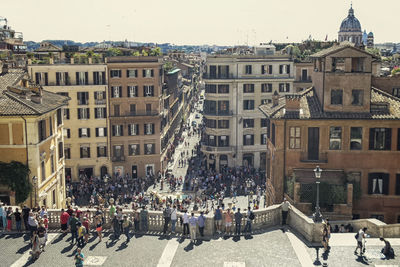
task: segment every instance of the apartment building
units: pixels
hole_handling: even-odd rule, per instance
[[[371,54],[347,44],[343,44],[318,52],[312,56],[314,66],[312,76],[313,86],[297,94],[278,97],[270,104],[261,106],[260,110],[266,115],[268,128],[267,173],[275,192],[275,202],[281,202],[283,197],[285,178],[293,176],[301,186],[315,183],[313,169],[318,165],[323,169],[321,181],[331,184],[342,185],[348,183],[357,183],[361,189],[361,196],[349,207],[354,218],[376,218],[389,223],[400,222],[400,100],[384,91],[370,86],[373,73],[374,58]]]
[[[63,113],[64,119],[64,139],[65,169],[66,177],[75,181],[79,180],[79,175],[84,174],[90,176],[102,177],[106,174],[112,174],[109,152],[110,150],[108,140],[109,127],[107,118],[108,114],[107,101],[107,66],[103,63],[95,63],[89,58],[88,62],[81,64],[73,64],[73,60],[70,64],[28,64],[28,70],[30,75],[36,83],[40,85],[47,90],[60,95],[67,96],[71,98]],[[50,60],[50,63],[59,61]]]
[[[46,206],[50,208],[63,208],[65,197],[65,186],[63,140],[63,106],[67,105],[68,98],[45,90],[41,87],[30,81],[26,72],[20,69],[5,69],[0,75],[0,161],[5,162],[17,161],[27,165],[30,171],[29,179],[33,186],[32,193],[25,203],[30,206],[37,204]],[[15,203],[15,192],[10,191],[8,187],[0,185],[0,197],[3,202],[13,206],[21,203]]]
[[[109,116],[109,124],[110,155],[112,161],[113,173],[126,174],[130,174],[133,178],[151,176],[156,174],[165,167],[166,162],[164,162],[162,156],[161,141],[162,137],[161,133],[163,104],[162,96],[163,72],[161,58],[148,56],[150,57],[113,57],[107,58],[107,64],[109,79],[108,93],[109,97],[108,106],[110,111]]]
[[[257,49],[255,54],[247,55],[216,55],[208,56],[203,77],[205,84],[204,116],[206,129],[202,142],[202,150],[207,159],[207,167],[218,170],[226,166],[251,166],[257,168],[265,169],[266,156],[267,128],[266,117],[257,109],[259,105],[271,103],[274,92],[278,92],[282,95],[293,93],[294,69],[293,60],[287,55],[277,55],[273,46],[269,46],[265,49]]]

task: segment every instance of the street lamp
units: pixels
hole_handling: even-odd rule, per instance
[[[38,178],[35,176],[33,176],[32,180],[34,185],[35,195],[34,193],[35,197],[35,208],[37,204],[37,191],[36,193],[37,187],[37,182]]]
[[[317,192],[317,196],[315,212],[313,215],[313,218],[314,222],[321,222],[322,220],[322,216],[320,212],[319,201],[319,187],[322,170],[319,166],[316,166],[315,170],[314,168],[315,179],[316,177]]]

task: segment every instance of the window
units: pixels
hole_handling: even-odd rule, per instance
[[[81,146],[80,149],[80,158],[90,158],[90,147],[88,146]]]
[[[70,138],[70,129],[66,128],[63,128],[63,132],[64,138]]]
[[[275,147],[275,137],[276,133],[275,132],[275,125],[276,124],[272,123],[271,130],[271,142]]]
[[[246,110],[254,110],[254,100],[244,100],[243,103],[243,109]]]
[[[93,83],[96,85],[105,85],[106,83],[106,76],[104,71],[102,72],[96,71],[94,72],[93,73]]]
[[[88,85],[88,72],[76,72],[76,85]]]
[[[98,105],[102,104],[106,104],[106,92],[104,91],[95,91],[94,94],[95,104]]]
[[[270,99],[261,99],[261,105],[268,104],[272,102],[272,100]]]
[[[252,65],[246,65],[245,68],[245,74],[250,75],[248,74],[252,74]]]
[[[279,83],[279,92],[290,92],[290,84],[288,83]]]
[[[387,173],[369,173],[368,176],[368,194],[383,194],[387,195],[389,192],[389,174]]]
[[[393,96],[400,98],[400,88],[393,88],[392,91]]]
[[[150,124],[144,124],[145,130],[144,134],[146,135],[150,135],[154,134],[155,127],[153,126],[156,126],[152,123],[148,123]]]
[[[272,84],[270,83],[265,83],[261,84],[261,92],[264,93],[271,93],[272,91]]]
[[[69,85],[70,84],[68,74],[68,72],[56,72],[56,85],[59,86]]]
[[[54,154],[52,153],[50,157],[51,172],[51,174],[55,172],[55,165],[54,158]]]
[[[204,103],[204,109],[203,107],[205,114],[216,114],[216,101],[209,100],[205,100]]]
[[[107,135],[107,128],[105,127],[99,127],[95,129],[96,133],[96,137],[106,137]]]
[[[206,142],[208,146],[214,146],[215,148],[216,144],[216,139],[215,135],[207,135],[207,139],[206,141],[208,142]]]
[[[229,94],[229,86],[228,84],[224,85],[226,84],[221,84],[219,85],[218,86],[218,93],[221,94]]]
[[[128,124],[128,135],[132,136],[139,135],[139,124]]]
[[[80,139],[82,137],[90,137],[90,128],[79,128],[78,130]]]
[[[154,86],[143,86],[144,96],[147,97],[153,97],[154,95]]]
[[[38,122],[38,130],[39,142],[40,142],[46,139],[47,138],[46,131],[46,120],[42,120]]]
[[[146,104],[146,114],[151,115],[152,107],[152,105],[150,104]]]
[[[128,96],[131,98],[136,97],[138,97],[138,86],[128,86],[127,88],[128,92]]]
[[[369,147],[370,150],[391,150],[391,128],[370,128]]]
[[[136,115],[136,104],[130,104],[130,114],[132,115]]]
[[[363,104],[363,90],[358,90],[354,89],[356,90],[352,90],[352,96],[351,105],[360,106],[364,105]]]
[[[90,119],[90,113],[89,108],[78,108],[78,119]]]
[[[102,119],[106,118],[107,114],[106,113],[106,108],[95,108],[95,118],[98,119]]]
[[[229,136],[218,136],[218,146],[221,147],[229,147]]]
[[[87,92],[77,92],[77,95],[78,105],[88,105],[89,93]]]
[[[35,75],[35,79],[37,84],[44,86],[47,86],[48,84],[48,73],[46,72],[36,72]]]
[[[400,195],[400,174],[396,174],[396,184],[395,193],[396,195]]]
[[[144,144],[145,152],[146,155],[151,154],[155,154],[155,144]]]
[[[334,105],[342,105],[343,103],[343,90],[341,89],[332,89],[331,92],[331,104]]]
[[[123,136],[123,125],[112,125],[112,136]]]
[[[362,148],[362,127],[351,127],[350,130],[350,150],[361,150]]]
[[[69,108],[64,108],[63,111],[64,109],[63,115],[64,119],[69,120],[70,119],[70,115]]]
[[[120,105],[113,105],[114,109],[114,116],[120,116]]]
[[[113,78],[121,78],[121,70],[110,70],[110,77]]]
[[[71,159],[71,152],[69,147],[65,147],[64,150],[65,159]]]
[[[63,96],[69,97],[69,93],[67,92],[57,92],[56,94]]]
[[[243,135],[243,145],[246,146],[250,145],[254,145],[254,135]]]
[[[288,64],[286,65],[279,65],[279,74],[290,74],[290,65]]]
[[[140,154],[140,148],[139,144],[130,144],[129,147],[129,156],[141,155]]]
[[[138,71],[135,69],[128,69],[126,72],[127,79],[128,78],[137,78],[138,76]]]
[[[289,130],[289,148],[292,149],[300,149],[301,147],[301,128],[299,127],[290,127]]]
[[[62,110],[61,108],[57,110],[57,126],[60,126],[62,123],[62,116],[63,118],[62,114]]]
[[[246,93],[254,93],[254,84],[244,84],[243,87],[243,92]]]
[[[122,159],[120,158],[123,157],[124,153],[123,152],[123,146],[119,145],[115,145],[114,147],[113,145],[113,152],[114,158],[115,156],[118,160]]]
[[[330,127],[330,131],[329,148],[331,150],[340,150],[341,148],[342,132],[342,128],[340,127]]]
[[[229,129],[229,120],[218,120],[218,128],[223,129]]]
[[[213,84],[206,84],[205,87],[205,92],[208,93],[216,93],[216,91],[217,85]]]
[[[59,159],[63,158],[64,155],[64,151],[63,142],[59,142],[58,145],[58,157]]]
[[[254,119],[244,119],[243,122],[243,128],[254,128]]]
[[[51,115],[49,118],[49,136],[52,136],[53,134],[53,118]]]
[[[143,71],[142,69],[142,74],[144,78],[149,78],[154,77],[154,70],[152,69],[144,69]]]
[[[42,182],[46,180],[46,174],[45,163],[43,160],[41,163],[41,180]]]
[[[107,147],[103,145],[99,146],[97,146],[97,157],[107,157]]]
[[[205,122],[206,128],[216,128],[216,120],[208,119],[205,118]]]
[[[111,86],[111,97],[114,98],[121,98],[122,96],[122,86]]]
[[[267,134],[261,134],[260,138],[261,136],[260,144],[265,145],[267,144]]]
[[[221,115],[228,115],[229,113],[229,101],[218,101],[218,114]]]

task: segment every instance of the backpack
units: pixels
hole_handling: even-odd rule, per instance
[[[355,239],[358,239],[359,237],[359,233],[357,232],[356,236],[355,234]]]
[[[254,220],[255,218],[255,216],[253,212],[251,210],[249,217],[250,220]]]

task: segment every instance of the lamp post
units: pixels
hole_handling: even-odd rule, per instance
[[[317,191],[317,195],[315,213],[313,214],[313,218],[314,222],[321,222],[322,220],[322,216],[320,212],[319,201],[319,187],[322,170],[319,166],[315,166],[317,167],[314,169],[315,178],[316,178]]]
[[[35,204],[35,208],[37,204],[37,182],[38,178],[35,176],[33,176],[32,181],[33,181],[34,189],[35,202],[34,202]]]

